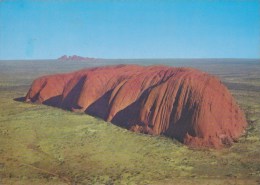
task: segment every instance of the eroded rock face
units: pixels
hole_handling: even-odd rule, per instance
[[[42,103],[74,111],[86,112],[88,114],[98,117],[115,124],[133,131],[157,135],[162,134],[169,137],[175,138],[187,145],[195,147],[209,147],[218,148],[229,145],[241,135],[247,125],[244,114],[238,106],[226,87],[215,77],[195,69],[187,68],[178,68],[163,66],[151,66],[147,67],[135,65],[121,65],[86,69],[66,74],[61,74],[44,76],[35,80],[26,96],[26,101]]]

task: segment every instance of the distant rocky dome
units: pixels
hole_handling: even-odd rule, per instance
[[[219,79],[204,72],[190,68],[181,68],[162,66],[151,66],[147,67],[136,65],[119,65],[117,66],[111,66],[85,69],[70,73],[64,74],[58,74],[41,77],[35,80],[26,96],[26,101],[41,103],[77,112],[83,112],[103,119],[110,122],[133,131],[138,132],[156,135],[164,135],[178,140],[183,143],[192,147],[207,147],[218,148],[231,145],[244,131],[247,125],[243,111],[239,107],[226,87],[221,83]]]
[[[93,60],[96,58],[83,57],[75,55],[71,56],[64,55],[59,58],[58,59],[58,60],[63,61],[84,61],[89,60]]]

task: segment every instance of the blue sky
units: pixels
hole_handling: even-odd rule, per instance
[[[260,0],[254,0],[131,0],[70,0],[45,0],[16,0],[0,0],[0,59],[46,59],[57,58],[64,54],[71,55],[75,54],[81,56],[103,58],[260,58]]]

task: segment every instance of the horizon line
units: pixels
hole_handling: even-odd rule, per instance
[[[224,58],[214,58],[212,57],[208,58],[198,57],[190,58],[192,57],[182,58],[184,57],[178,58],[168,58],[170,57],[162,58],[147,58],[149,57],[141,58],[99,58],[91,57],[94,61],[95,59],[98,60],[214,60],[212,59],[217,60],[260,60],[260,58],[241,58],[230,57]],[[43,60],[59,60],[59,58],[41,58],[42,59],[37,58],[35,59],[0,59],[0,61],[26,61]],[[86,60],[88,60],[87,58]]]

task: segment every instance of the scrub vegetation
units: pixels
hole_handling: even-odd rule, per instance
[[[0,184],[38,185],[42,184],[57,185],[67,184],[71,185],[100,184],[108,185],[117,184],[151,184],[157,185],[171,184],[180,185],[211,184],[216,185],[227,184],[234,185],[250,184],[255,185],[260,184],[260,79],[260,60],[254,60],[141,60],[97,60],[93,63],[79,62],[65,62],[50,60],[52,61],[0,61]],[[247,132],[235,143],[231,147],[220,150],[208,149],[193,149],[185,146],[177,141],[160,136],[151,136],[131,132],[124,129],[85,114],[75,113],[44,105],[25,103],[21,101],[26,94],[33,80],[42,75],[67,72],[86,67],[115,64],[121,63],[139,63],[143,65],[158,64],[195,67],[218,76],[229,88],[239,104],[246,113],[248,124]]]

